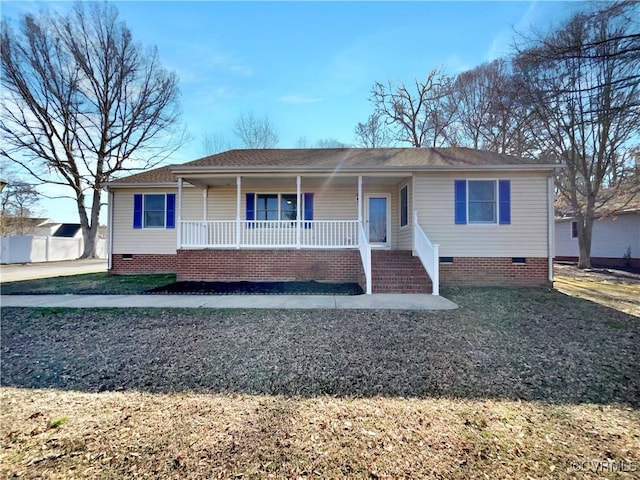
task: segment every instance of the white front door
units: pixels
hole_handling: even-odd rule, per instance
[[[390,220],[389,211],[390,198],[388,194],[370,194],[366,196],[365,208],[366,206],[365,219],[367,224],[369,243],[379,246],[386,246],[390,245]]]

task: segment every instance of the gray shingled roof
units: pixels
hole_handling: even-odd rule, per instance
[[[198,159],[184,164],[161,167],[117,180],[111,183],[159,183],[176,181],[176,176],[172,173],[172,169],[186,170],[191,168],[201,171],[209,167],[213,171],[239,169],[267,169],[271,171],[279,169],[325,169],[329,170],[342,169],[368,169],[419,168],[436,168],[457,167],[464,168],[524,166],[544,166],[550,163],[541,159],[523,158],[460,147],[450,148],[396,148],[362,149],[341,148],[329,149],[266,149],[232,150]]]

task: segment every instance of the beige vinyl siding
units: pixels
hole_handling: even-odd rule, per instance
[[[182,220],[190,220],[199,221],[204,220],[203,214],[204,212],[204,199],[203,195],[204,190],[199,188],[183,186],[182,193]],[[178,215],[178,201],[176,197],[176,222]]]
[[[177,189],[165,188],[144,188],[139,189],[113,189],[113,243],[112,254],[144,254],[148,253],[165,254],[176,254],[176,235],[177,229],[151,228],[133,229],[133,214],[134,194],[146,194],[177,193]]]
[[[543,174],[511,172],[487,173],[432,173],[428,175],[417,175],[415,181],[415,207],[418,211],[420,224],[428,237],[434,243],[440,244],[440,255],[456,257],[546,257],[548,249],[547,224],[547,177]],[[454,183],[455,179],[507,179],[511,181],[511,225],[456,225],[454,207]]]
[[[232,187],[209,187],[208,191],[207,206],[207,220],[236,220],[236,207],[237,191],[235,185]],[[245,213],[244,204],[241,211],[241,218],[244,218]]]

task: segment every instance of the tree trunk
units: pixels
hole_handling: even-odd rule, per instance
[[[591,246],[593,223],[593,215],[588,213],[584,217],[580,212],[576,216],[578,231],[578,239],[579,251],[578,268],[582,269],[591,268]]]
[[[80,258],[84,259],[89,258],[97,258],[96,243],[98,238],[99,222],[99,217],[101,201],[101,186],[95,186],[93,192],[91,214],[90,220],[87,215],[87,211],[84,202],[84,194],[80,194],[77,199],[78,208],[84,243],[84,249]]]

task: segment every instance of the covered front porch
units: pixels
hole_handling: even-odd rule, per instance
[[[251,174],[241,175],[201,174],[191,172],[178,178],[178,192],[176,205],[177,251],[194,250],[357,250],[361,261],[367,294],[372,292],[372,250],[400,250],[411,251],[420,258],[432,281],[434,294],[438,294],[438,247],[431,244],[417,222],[417,214],[410,216],[411,207],[410,188],[413,178],[405,174],[391,175],[286,175],[270,176]],[[290,268],[286,261],[281,268]]]

